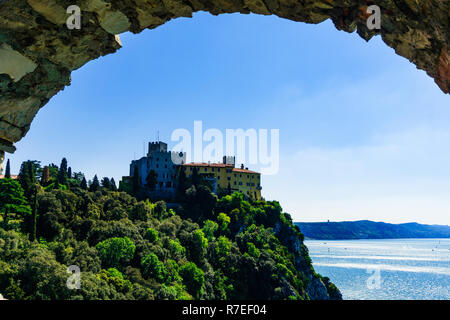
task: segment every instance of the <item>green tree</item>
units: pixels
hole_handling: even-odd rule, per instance
[[[10,179],[11,177],[10,164],[10,160],[8,159],[7,161],[5,175],[4,177],[7,179]]]
[[[80,188],[84,190],[87,190],[88,189],[87,182],[85,177],[84,176],[81,182],[80,187]]]
[[[141,201],[134,205],[130,213],[130,217],[132,220],[136,220],[147,221],[149,218],[151,214],[152,210],[150,203],[147,201]]]
[[[30,235],[30,239],[31,241],[35,241],[37,236],[37,219],[38,201],[37,197],[38,191],[38,184],[35,184],[34,188],[34,192],[33,199],[31,205],[32,213],[30,222],[26,221],[29,226]]]
[[[197,186],[200,184],[201,180],[200,175],[199,177],[198,169],[195,167],[194,166],[191,178],[192,182],[192,185]]]
[[[158,241],[159,239],[158,231],[153,228],[148,228],[146,231],[146,236],[147,240],[148,240],[153,243]]]
[[[177,175],[177,179],[176,192],[178,197],[183,197],[185,193],[187,186],[187,182],[185,170],[185,167],[181,166],[180,165],[178,171]]]
[[[134,168],[133,176],[132,181],[132,189],[133,195],[137,195],[139,191],[141,186],[141,182],[139,174],[139,171],[137,165]]]
[[[215,232],[218,230],[218,224],[215,222],[210,220],[206,220],[202,229],[208,241],[211,241],[214,237]]]
[[[58,179],[58,174],[59,170],[58,166],[52,163],[52,164],[49,165],[50,179],[54,181]]]
[[[189,245],[188,249],[190,254],[191,260],[199,264],[203,264],[206,253],[206,250],[208,245],[208,241],[204,235],[203,231],[199,229],[198,229],[193,232],[192,237],[192,241]]]
[[[218,239],[217,244],[218,244],[216,250],[218,255],[221,256],[227,256],[231,251],[232,243],[228,238],[224,236],[220,236]]]
[[[148,188],[152,191],[154,191],[156,187],[157,183],[157,175],[156,171],[152,169],[153,170],[150,170],[146,178],[146,183]]]
[[[248,242],[247,245],[247,251],[250,256],[257,258],[259,258],[261,254],[259,249],[257,248],[256,247],[252,242]]]
[[[143,269],[143,273],[145,276],[154,278],[161,283],[164,282],[167,276],[167,271],[165,266],[163,262],[162,263],[154,253],[150,253],[150,254],[144,256],[141,261],[141,265]]]
[[[114,179],[115,178],[111,178],[110,183],[110,190],[112,191],[116,191],[118,190],[117,187],[116,183]]]
[[[94,192],[99,190],[100,189],[100,185],[99,180],[97,176],[98,175],[95,175],[91,185],[90,184],[89,190],[90,192]]]
[[[19,174],[19,181],[24,191],[25,197],[30,201],[32,197],[34,192],[34,186],[37,181],[37,170],[40,169],[40,165],[38,161],[33,161],[29,160],[22,163]]]
[[[41,185],[44,187],[48,186],[50,182],[50,170],[49,166],[44,166],[41,179]]]
[[[9,215],[13,214],[19,218],[24,219],[31,214],[31,209],[24,195],[24,192],[19,182],[11,179],[0,179],[0,212],[4,212],[3,222],[6,227],[8,223]]]
[[[135,249],[136,248],[133,242],[127,237],[119,238],[121,237],[113,237],[115,238],[110,238],[98,243],[96,246],[102,261],[106,266],[117,267],[123,264],[127,263],[134,257]]]
[[[63,158],[58,172],[58,176],[57,181],[58,179],[58,184],[65,185],[67,184],[68,172],[68,166],[67,159],[65,158]]]
[[[222,232],[226,232],[228,229],[228,225],[230,224],[231,220],[229,216],[222,212],[218,215],[217,219],[219,223],[220,227],[220,229]]]
[[[189,262],[181,266],[179,273],[183,279],[183,282],[186,286],[189,293],[191,294],[197,299],[201,298],[202,291],[205,281],[204,273],[201,269],[197,267],[195,263]]]
[[[111,185],[110,179],[108,177],[104,177],[101,182],[101,185],[103,188],[110,189]]]

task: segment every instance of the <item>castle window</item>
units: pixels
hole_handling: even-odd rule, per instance
[[[212,168],[212,172],[216,171],[215,170],[215,168]]]
[[[167,164],[166,163],[165,168],[167,168]]]
[[[229,177],[227,177],[227,180],[230,181],[232,179]]]

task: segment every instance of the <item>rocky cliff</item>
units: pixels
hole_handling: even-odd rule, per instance
[[[444,93],[450,92],[449,49],[449,1],[431,0],[210,0],[119,0],[112,1],[92,0],[76,0],[81,10],[81,29],[69,30],[65,22],[69,16],[67,9],[74,1],[64,0],[0,0],[0,156],[4,152],[14,152],[14,144],[26,134],[35,115],[56,93],[70,84],[70,73],[89,61],[118,50],[121,46],[118,34],[128,31],[138,33],[147,28],[153,29],[176,17],[192,17],[193,12],[206,11],[214,15],[238,12],[245,14],[252,13],[277,16],[296,21],[316,24],[330,18],[338,29],[351,32],[356,31],[361,37],[367,40],[379,33],[386,44],[395,49],[396,53],[408,59],[434,79]],[[369,30],[367,26],[368,13],[367,8],[375,2],[381,9],[381,29]]]

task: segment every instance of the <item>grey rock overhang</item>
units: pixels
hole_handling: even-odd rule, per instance
[[[355,31],[367,41],[376,34],[380,34],[384,42],[395,50],[397,54],[406,58],[428,74],[445,94],[450,92],[449,39],[450,1],[430,0],[224,0],[69,0],[0,0],[0,76],[0,134],[0,150],[11,152],[13,144],[25,136],[35,115],[55,94],[69,85],[71,71],[78,69],[89,61],[116,51],[122,46],[116,34],[128,31],[138,33],[145,29],[153,29],[176,17],[192,17],[193,12],[204,11],[214,14],[233,13],[275,15],[290,20],[315,24],[331,19],[338,30],[349,32]],[[81,30],[69,30],[66,25],[68,7],[74,3],[81,8]],[[369,30],[367,26],[367,6],[377,4],[381,9],[381,30]],[[11,146],[2,149],[2,145]]]

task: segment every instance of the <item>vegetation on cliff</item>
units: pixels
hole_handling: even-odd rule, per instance
[[[238,192],[217,198],[203,181],[185,181],[178,191],[177,204],[170,207],[163,201],[151,202],[147,199],[139,199],[116,188],[115,182],[107,178],[87,183],[83,173],[73,173],[64,159],[60,166],[53,165],[43,168],[35,160],[23,163],[18,181],[7,178],[0,180],[0,291],[7,299],[330,299],[341,299],[339,291],[329,280],[315,273],[300,231],[293,224],[289,214],[283,212],[278,202],[264,200],[251,202]],[[81,285],[79,289],[69,289],[66,284],[70,274],[66,269],[74,264],[81,270]]]

